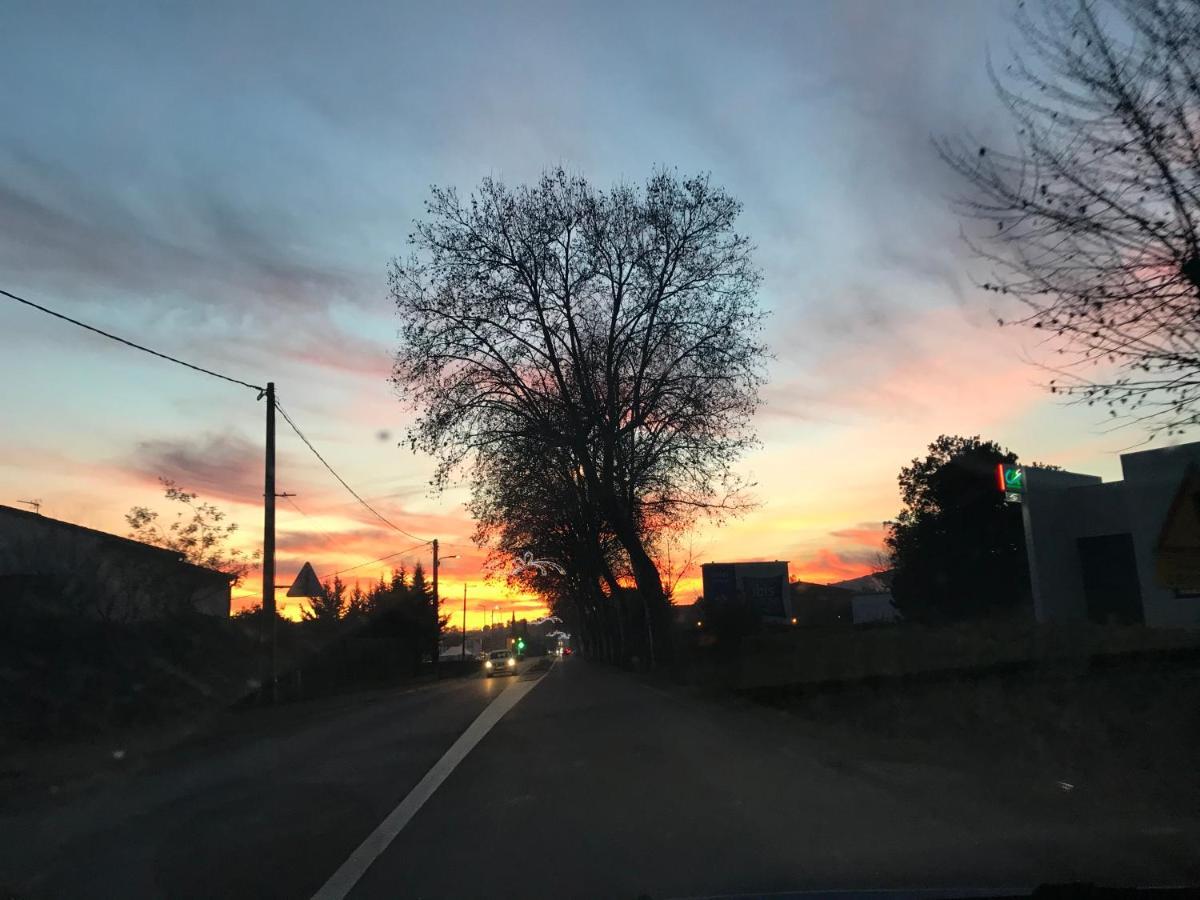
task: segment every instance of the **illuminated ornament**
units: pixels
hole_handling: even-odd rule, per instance
[[[545,575],[548,569],[552,569],[561,575],[565,575],[565,570],[557,562],[547,559],[538,560],[533,558],[532,552],[526,552],[523,558],[519,557],[516,566],[510,574],[512,576],[516,576],[529,569],[535,569],[540,575]]]

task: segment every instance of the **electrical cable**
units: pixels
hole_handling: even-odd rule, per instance
[[[0,288],[0,294],[18,302],[97,334],[160,358],[220,379],[261,392],[264,388],[184,361],[120,337],[60,313]]]
[[[425,546],[431,542],[426,541],[388,555],[384,557],[343,569],[335,572],[320,576],[318,580],[323,581],[326,579],[377,563],[386,561],[393,558],[410,552],[423,546]]]
[[[364,507],[381,521],[398,532],[424,544],[432,541],[423,539],[401,528],[383,515],[357,493],[333,468],[317,450],[282,407],[277,394],[275,405],[280,414],[290,427],[323,465],[344,488]]]

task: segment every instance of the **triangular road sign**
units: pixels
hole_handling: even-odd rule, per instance
[[[288,597],[317,597],[323,595],[323,589],[310,563],[305,563],[287,592]]]
[[[1200,590],[1200,471],[1194,465],[1189,467],[1182,479],[1164,522],[1155,551],[1156,574],[1159,585],[1188,590]]]

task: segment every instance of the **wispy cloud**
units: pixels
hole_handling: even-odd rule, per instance
[[[263,450],[235,432],[206,434],[197,439],[152,439],[138,442],[129,461],[132,468],[147,478],[165,478],[175,481],[183,489],[200,493],[203,499],[217,498],[252,504],[260,504],[263,491]]]
[[[840,529],[830,532],[830,536],[859,546],[866,547],[877,551],[882,549],[884,538],[887,532],[885,527],[880,523],[873,523],[867,522],[852,527]]]

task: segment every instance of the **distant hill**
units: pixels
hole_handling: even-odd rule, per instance
[[[891,569],[878,573],[870,574],[834,583],[828,586],[849,590],[860,593],[870,593],[883,592],[890,589]]]

